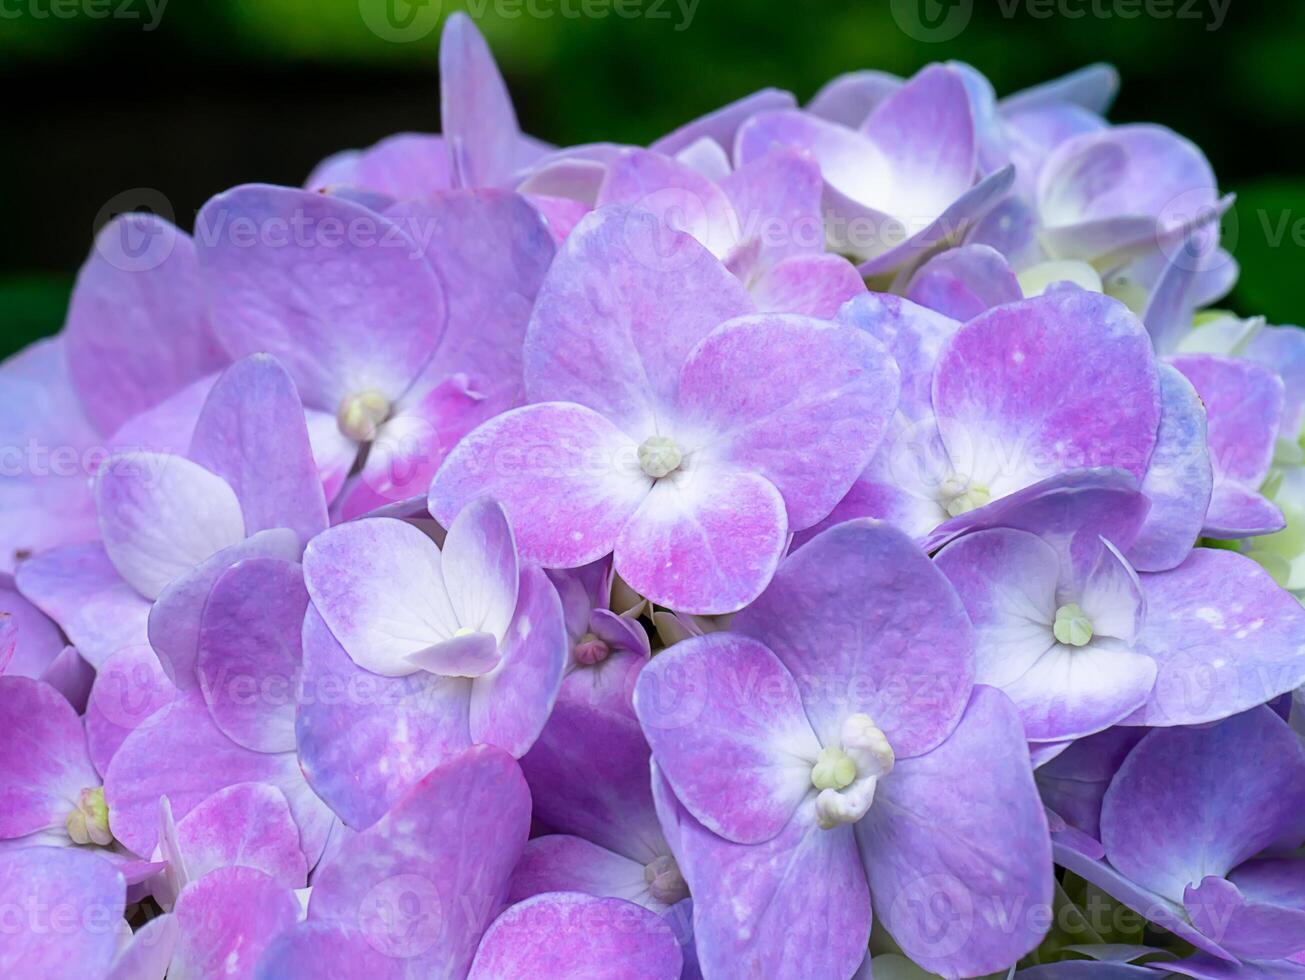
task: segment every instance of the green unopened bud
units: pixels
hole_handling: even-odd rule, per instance
[[[1069,603],[1058,608],[1053,626],[1054,636],[1060,643],[1081,648],[1093,639],[1093,630],[1091,622],[1077,603]]]

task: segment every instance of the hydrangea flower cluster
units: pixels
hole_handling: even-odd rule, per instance
[[[1305,747],[1291,715],[1305,665],[1305,332],[1211,310],[1237,277],[1218,235],[1225,198],[1199,149],[1163,127],[1106,122],[1117,79],[1102,65],[1000,100],[972,67],[937,63],[906,80],[868,71],[837,78],[803,108],[786,92],[762,90],[641,147],[605,144],[555,148],[522,134],[491,53],[466,16],[450,16],[441,45],[442,135],[403,134],[328,158],[300,188],[247,184],[212,198],[188,234],[149,214],[124,214],[103,229],[78,279],[64,330],[1,366],[0,566],[0,975],[55,978],[781,978],[1275,978],[1305,975]]]

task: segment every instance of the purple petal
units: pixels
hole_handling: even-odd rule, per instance
[[[849,826],[825,830],[816,826],[812,803],[800,810],[779,835],[760,845],[733,844],[707,831],[671,799],[669,808],[676,814],[676,857],[692,891],[694,940],[704,976],[747,975],[785,980],[822,976],[850,976],[864,956],[871,925],[869,894]]]
[[[74,544],[46,552],[24,562],[18,571],[17,584],[23,595],[59,625],[91,664],[101,664],[120,647],[144,645],[146,641],[145,625],[151,605],[117,573],[101,544]]]
[[[787,524],[783,497],[774,485],[760,475],[708,464],[696,470],[687,469],[656,483],[624,526],[615,544],[615,567],[624,580],[641,595],[658,604],[686,613],[716,614],[736,611],[749,603],[765,588],[785,548]]]
[[[516,904],[500,915],[485,933],[467,980],[532,980],[536,977],[592,974],[619,980],[676,980],[680,975],[682,960],[676,937],[660,917],[631,903],[613,898],[598,898],[571,892],[556,892],[539,895]]]
[[[303,629],[303,672],[297,722],[298,752],[305,777],[318,795],[351,827],[359,831],[373,824],[404,792],[432,768],[471,746],[468,717],[470,694],[468,679],[444,677],[420,671],[406,677],[386,678],[357,666],[330,632],[315,607],[309,605]]]
[[[1289,908],[1248,900],[1233,883],[1217,875],[1211,875],[1185,889],[1183,907],[1195,925],[1230,952],[1249,959],[1277,959],[1287,957],[1305,950],[1305,909]]]
[[[1208,162],[1195,146],[1161,126],[1134,124],[1087,133],[1065,141],[1050,155],[1039,178],[1038,201],[1047,230],[1043,237],[1055,256],[1093,258],[1092,254],[1077,254],[1074,247],[1076,231],[1095,222],[1105,228],[1118,225],[1104,237],[1091,241],[1090,251],[1100,254],[1125,246],[1172,224],[1215,205],[1215,181]]]
[[[6,940],[0,948],[0,972],[7,976],[52,978],[99,977],[108,973],[120,936],[115,924],[123,913],[126,885],[120,872],[110,863],[91,853],[70,848],[35,847],[0,851],[0,907],[6,908]],[[57,929],[57,941],[51,941],[53,931]]]
[[[1005,98],[1000,103],[1001,112],[1009,114],[1064,103],[1075,104],[1097,114],[1104,114],[1110,107],[1119,89],[1119,73],[1112,65],[1099,63],[1086,66],[1055,79],[1030,87]]]
[[[560,834],[551,834],[529,840],[521,859],[514,871],[508,901],[517,902],[545,892],[563,891],[578,892],[599,897],[618,898],[633,902],[658,913],[664,912],[669,906],[652,898],[645,875],[645,865],[582,838]]]
[[[107,980],[163,980],[168,969],[177,940],[179,929],[175,915],[163,914],[149,920],[134,933],[127,945],[119,950]]]
[[[1050,907],[1053,880],[1047,824],[1022,747],[1024,735],[1018,716],[1005,695],[979,685],[962,719],[948,739],[925,756],[902,760],[880,783],[867,816],[855,828],[876,911],[884,925],[911,959],[926,969],[948,975],[975,975],[1005,968],[1037,945],[1043,934],[1042,925],[1020,915],[1015,922],[1003,917],[1013,908]]]
[[[320,164],[305,184],[308,189],[329,191],[342,185],[362,189],[400,200],[423,198],[452,186],[452,175],[448,149],[443,138],[427,134],[401,133],[386,138],[346,159],[338,161],[333,157]]]
[[[1156,659],[1159,671],[1150,699],[1126,723],[1154,726],[1199,724],[1223,718],[1265,702],[1305,682],[1305,609],[1254,562],[1231,551],[1197,548],[1177,569],[1141,577],[1148,610],[1137,648]]]
[[[1066,470],[1107,465],[1127,470],[1141,480],[1154,447],[1160,416],[1160,388],[1149,336],[1124,305],[1101,295],[1075,289],[1058,291],[995,309],[963,325],[942,352],[934,377],[933,402],[943,440],[958,471],[987,488],[994,499]]]
[[[63,344],[56,338],[37,342],[0,365],[0,445],[19,448],[19,456],[9,455],[9,473],[0,479],[0,571],[11,575],[23,559],[51,548],[96,539],[98,532],[87,479],[103,456],[101,438],[86,419],[69,378]]]
[[[300,634],[308,597],[299,565],[283,561],[255,558],[238,562],[221,575],[214,584],[201,619],[196,666],[201,691],[216,725],[236,743],[259,752],[292,752],[295,748],[296,689],[301,659]]]
[[[38,679],[53,686],[76,710],[83,711],[86,706],[97,671],[86,661],[74,647],[66,646],[41,674]]]
[[[824,233],[821,210],[822,182],[819,166],[813,158],[799,149],[775,149],[720,179],[720,186],[728,196],[738,221],[739,234],[743,242],[754,241],[758,242],[757,263],[760,268],[769,268],[781,260],[799,255],[818,255],[823,253]]]
[[[976,164],[976,149],[973,118],[964,82],[955,70],[939,65],[929,65],[882,101],[859,128],[885,155],[897,178],[911,180],[912,198],[908,207],[918,213],[894,209],[894,213],[910,214],[911,219],[927,220],[937,216],[974,184]]]
[[[1148,509],[1147,499],[1137,490],[1136,480],[1124,471],[1105,468],[1071,470],[1049,478],[939,525],[923,542],[923,548],[931,551],[964,534],[987,528],[1008,527],[1036,533],[1055,549],[1061,558],[1062,566],[1078,571],[1094,562],[1100,548],[1100,539],[1125,544],[1134,539]]]
[[[121,576],[147,599],[156,599],[172,582],[223,549],[244,540],[246,533],[238,499],[226,481],[198,464],[180,456],[141,452],[116,456],[96,475],[94,490],[105,551]]]
[[[844,303],[866,292],[865,284],[855,267],[845,258],[831,254],[794,255],[780,261],[752,285],[751,294],[760,311],[793,314],[832,320]]]
[[[752,311],[752,304],[738,280],[692,237],[667,227],[649,212],[611,205],[587,216],[572,232],[541,288],[525,339],[525,386],[530,401],[567,401],[593,408],[638,441],[656,431],[655,420],[674,405],[682,365],[694,346],[723,321]],[[578,344],[584,348],[584,357],[573,356]]]
[[[1100,563],[1080,590],[1066,595],[1059,556],[1053,548],[1036,535],[1009,529],[988,529],[951,542],[937,557],[937,563],[956,587],[976,628],[977,682],[1001,688],[1016,705],[1029,740],[1052,741],[1085,736],[1121,720],[1145,702],[1157,675],[1152,658],[1130,649],[1143,608],[1137,578],[1109,547],[1100,550]],[[1096,633],[1089,645],[1072,647],[1059,643],[1052,630],[1059,604],[1069,598],[1078,600]]]
[[[887,234],[881,235],[887,241],[871,242],[878,248],[888,249],[859,264],[858,271],[865,276],[875,276],[890,272],[931,250],[963,239],[969,228],[1007,197],[1014,182],[1015,174],[1013,166],[1007,166],[982,178],[978,183],[957,198],[939,216],[901,242],[900,226],[886,228]]]
[[[778,89],[769,88],[760,90],[715,110],[682,126],[651,144],[651,149],[664,154],[675,154],[703,137],[709,138],[728,150],[734,147],[736,134],[745,121],[759,113],[796,107],[796,99],[792,94]]]
[[[112,759],[105,780],[105,792],[110,811],[110,825],[115,837],[136,854],[151,854],[158,840],[158,799],[166,794],[178,819],[219,790],[238,783],[265,782],[283,791],[300,829],[302,850],[310,867],[317,862],[333,818],[328,808],[309,790],[293,753],[268,754],[250,751],[229,740],[212,722],[207,709],[196,694],[178,700],[166,714],[166,724],[146,724],[129,735]]]
[[[690,235],[715,256],[723,261],[739,241],[742,231],[732,203],[721,188],[689,167],[659,153],[635,149],[622,153],[609,166],[596,203],[599,208],[608,205],[629,205],[631,209],[649,213],[667,228]]]
[[[1101,815],[1102,840],[1111,864],[1132,881],[1175,902],[1182,902],[1185,888],[1209,875],[1225,875],[1240,863],[1286,835],[1300,836],[1305,829],[1305,749],[1290,728],[1268,709],[1260,707],[1210,727],[1155,729],[1128,755],[1104,796]]]
[[[309,906],[309,919],[360,931],[371,946],[388,956],[406,959],[409,970],[425,976],[463,976],[470,966],[483,933],[505,902],[511,872],[523,849],[529,831],[530,801],[528,789],[513,759],[501,750],[480,745],[435,769],[412,788],[379,822],[344,843],[336,857],[317,874]]]
[[[79,273],[70,304],[64,335],[70,375],[89,419],[104,434],[115,432],[128,418],[150,408],[197,379],[224,366],[227,360],[208,323],[193,240],[156,215],[135,213],[118,216],[100,231],[90,256]]]
[[[1178,565],[1188,554],[1199,536],[1209,503],[1213,481],[1210,456],[1207,447],[1207,431],[1205,407],[1193,386],[1178,370],[1167,364],[1160,364],[1162,408],[1156,447],[1140,488],[1152,505],[1137,536],[1125,552],[1130,562],[1138,571],[1165,571]]]
[[[235,978],[252,978],[261,954],[281,931],[294,925],[298,918],[299,905],[291,890],[267,875],[251,867],[225,867],[212,871],[183,890],[173,912],[178,925],[177,941],[169,974],[185,976],[227,976]]]
[[[764,595],[735,619],[731,628],[766,643],[798,682],[806,712],[822,744],[838,744],[843,718],[857,711],[869,714],[886,735],[898,759],[923,753],[942,742],[957,722],[969,697],[974,675],[974,635],[960,599],[941,571],[901,532],[877,522],[854,521],[827,530],[784,561]]]
[[[351,929],[326,923],[308,921],[299,923],[283,931],[267,946],[256,973],[259,980],[314,980],[327,974],[336,980],[403,980],[406,976],[406,959],[389,956],[385,951],[383,929],[378,940],[357,931],[358,923]],[[400,906],[400,915],[404,915],[405,906]],[[407,924],[401,921],[398,928]]]
[[[303,419],[303,410],[293,383],[283,368],[271,357],[256,355],[234,364],[218,379],[198,419],[188,456],[227,482],[238,498],[247,534],[286,526],[296,532],[304,544],[328,525],[321,481]]]
[[[248,558],[270,558],[292,563],[298,561],[302,546],[295,534],[287,528],[259,532],[217,553],[174,581],[158,597],[149,613],[148,625],[149,641],[172,680],[183,692],[192,689],[197,682],[196,664],[203,611],[214,583],[228,568]]]
[[[1214,486],[1204,530],[1208,536],[1232,538],[1280,530],[1284,523],[1281,514],[1267,501],[1257,500],[1259,487],[1267,476],[1283,409],[1284,387],[1280,376],[1256,362],[1208,355],[1187,355],[1172,359],[1171,363],[1191,381],[1207,410],[1209,451],[1214,475]]]
[[[915,421],[932,416],[932,382],[935,365],[945,344],[960,325],[955,321],[896,296],[887,294],[871,293],[857,299],[840,312],[838,320],[866,331],[885,345],[898,363],[901,374],[901,397],[897,408],[908,420]]]
[[[6,615],[14,647],[6,666],[0,668],[0,673],[38,678],[61,653],[65,645],[58,626],[19,592],[13,579],[0,572],[0,611]]]
[[[15,839],[50,828],[62,832],[67,818],[77,807],[81,791],[98,787],[100,781],[89,756],[82,722],[67,701],[49,685],[25,677],[5,676],[0,677],[0,729],[6,733],[0,744],[0,782],[4,804],[0,817],[0,838]]]
[[[1072,743],[1053,759],[1036,770],[1035,777],[1044,802],[1074,827],[1097,839],[1100,834],[1099,823],[1101,800],[1112,778],[1124,759],[1145,733],[1144,729],[1129,727],[1116,727]]]
[[[635,692],[636,712],[658,764],[680,801],[707,829],[731,841],[752,845],[771,839],[783,830],[811,789],[811,769],[821,748],[803,711],[797,684],[781,662],[758,641],[729,634],[717,634],[683,641],[653,660],[641,673]]]
[[[519,195],[487,190],[444,193],[421,202],[411,202],[392,208],[388,215],[419,232],[427,261],[443,282],[458,286],[447,293],[447,324],[442,339],[415,392],[404,398],[405,406],[426,386],[436,385],[455,375],[466,374],[466,387],[477,395],[481,414],[476,424],[520,403],[523,394],[522,345],[532,305],[556,252],[551,235],[535,208]],[[452,425],[453,420],[442,416],[428,419],[439,429],[445,452],[468,430]]]
[[[299,831],[283,794],[273,786],[257,783],[243,783],[227,787],[204,800],[175,825],[173,842],[164,841],[165,855],[174,865],[178,863],[182,884],[195,881],[220,868],[236,866],[257,869],[288,889],[303,888],[307,883],[307,867],[299,842]],[[176,845],[176,852],[169,854],[172,842]]]
[[[547,576],[539,568],[525,568],[521,572],[516,610],[499,648],[502,658],[495,670],[475,678],[471,685],[469,727],[473,741],[497,745],[516,757],[524,755],[539,735],[554,705],[569,655],[569,647],[559,599]]]
[[[772,314],[734,319],[715,330],[690,353],[680,381],[679,408],[686,428],[712,433],[700,454],[705,459],[759,474],[776,486],[784,498],[790,527],[795,530],[815,524],[833,508],[871,458],[886,430],[898,393],[898,372],[886,350],[864,332],[801,317]],[[786,352],[781,360],[770,355],[778,349]]]
[[[881,101],[903,84],[902,79],[886,72],[874,70],[860,70],[839,75],[823,86],[806,106],[807,111],[825,119],[853,128],[858,127]]]
[[[449,599],[460,627],[489,633],[500,640],[505,636],[517,605],[519,582],[519,565],[513,532],[501,507],[492,500],[481,498],[470,503],[461,510],[450,526],[441,553],[441,565]]]
[[[460,187],[480,187],[497,185],[516,169],[520,133],[510,96],[488,46],[470,18],[464,14],[456,13],[447,18],[441,38],[439,58],[441,86],[441,127],[452,158],[455,177]]]
[[[211,199],[200,212],[196,225],[200,264],[207,282],[213,320],[226,350],[235,358],[265,351],[277,359],[291,375],[306,406],[335,414],[344,399],[374,391],[392,404],[403,394],[437,346],[444,322],[443,290],[417,244],[399,227],[371,210],[330,194],[264,185],[243,185]]]
[[[961,322],[967,321],[993,307],[1023,299],[1023,293],[1005,258],[993,248],[979,243],[945,251],[924,263],[911,279],[907,299]]]
[[[650,750],[634,718],[582,703],[560,701],[536,744],[521,760],[522,769],[530,786],[536,820],[557,833],[580,837],[644,866],[667,851],[654,810],[649,778]]]
[[[179,692],[168,676],[152,648],[147,643],[123,648],[103,662],[97,672],[85,712],[86,733],[91,757],[100,773],[105,774],[113,756],[130,733],[143,725],[165,722],[167,709],[179,698]]]
[[[577,567],[610,553],[622,528],[646,496],[651,482],[638,467],[635,443],[599,414],[578,405],[548,403],[512,410],[483,425],[459,444],[443,465],[430,487],[429,504],[432,514],[447,526],[467,502],[486,495],[501,503],[515,532],[521,558],[551,567]]]
[[[304,577],[314,606],[355,662],[365,669],[388,676],[402,676],[420,669],[407,658],[441,641],[452,638],[459,625],[443,581],[441,553],[434,543],[412,524],[389,518],[371,518],[336,526],[310,542],[304,556]]]

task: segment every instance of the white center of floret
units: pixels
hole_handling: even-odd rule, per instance
[[[342,434],[357,442],[370,442],[376,438],[379,428],[390,416],[391,406],[387,398],[376,390],[368,390],[357,394],[347,396],[341,401],[337,414],[337,423]]]
[[[821,827],[827,829],[860,820],[868,811],[873,799],[877,781],[892,770],[895,759],[894,753],[883,732],[868,715],[859,713],[847,718],[842,725],[839,746],[827,746],[822,749],[811,771],[811,783],[819,792],[816,801],[816,816]]]
[[[1092,624],[1080,606],[1076,602],[1060,606],[1057,610],[1053,627],[1055,639],[1062,644],[1078,647],[1085,646],[1092,640],[1094,633]]]
[[[662,479],[679,468],[683,459],[681,450],[672,439],[662,436],[650,436],[642,442],[637,451],[639,463],[644,473],[654,479]]]

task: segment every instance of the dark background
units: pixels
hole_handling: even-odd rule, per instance
[[[1243,267],[1243,279],[1227,306],[1277,322],[1305,321],[1305,166],[1305,4],[1272,0],[943,0],[816,0],[698,0],[689,18],[680,0],[479,0],[443,6],[471,11],[498,55],[525,130],[559,145],[606,138],[643,144],[697,114],[767,84],[791,89],[804,101],[836,73],[870,66],[906,75],[932,60],[961,59],[980,67],[1002,95],[1094,61],[1112,61],[1124,77],[1113,119],[1161,121],[1196,141],[1210,157],[1223,188],[1240,196],[1224,230]],[[365,145],[398,130],[438,130],[438,0],[409,8],[406,0],[168,0],[153,30],[147,0],[0,0],[0,76],[4,92],[0,181],[5,203],[0,248],[0,355],[60,327],[72,278],[115,196],[142,187],[162,195],[184,228],[207,197],[228,186],[253,180],[300,184],[316,160],[339,148]],[[412,20],[411,40],[396,40],[383,15],[387,3]],[[918,18],[924,14],[953,18],[932,35]]]

